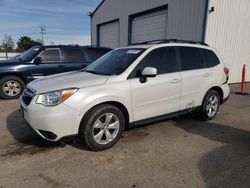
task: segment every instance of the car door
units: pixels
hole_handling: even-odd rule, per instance
[[[195,47],[190,47],[186,46],[188,47],[179,47],[179,52],[181,63],[181,71],[182,81],[181,96],[180,109],[183,110],[191,109],[194,107],[200,106],[204,97],[204,93],[206,93],[207,88],[209,84],[209,79],[210,73],[208,67],[207,69],[200,49]]]
[[[84,51],[78,46],[67,46],[62,48],[62,52],[63,60],[62,64],[64,69],[64,72],[75,71],[75,70],[79,70],[85,67]]]
[[[136,67],[131,74],[130,78],[131,86],[131,93],[133,108],[134,117],[134,121],[146,119],[171,113],[179,110],[180,97],[181,81],[181,76],[178,70],[178,65],[176,59],[176,49],[173,47],[162,47],[164,48],[159,48],[152,51],[147,55],[143,59]],[[140,74],[145,67],[153,67],[157,69],[157,76],[154,78],[147,78],[147,81],[144,83],[140,82]]]
[[[58,48],[48,48],[44,50],[36,57],[40,57],[42,61],[37,64],[36,64],[33,62],[32,66],[30,68],[30,74],[33,79],[41,78],[42,77],[55,74],[60,73],[64,71],[61,61],[62,58],[61,57],[60,49]]]

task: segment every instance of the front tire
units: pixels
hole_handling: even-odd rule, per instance
[[[19,98],[22,94],[23,91],[25,87],[25,83],[19,78],[15,76],[5,76],[7,77],[3,77],[0,81],[0,97],[3,99],[15,99]]]
[[[218,92],[214,90],[209,90],[206,94],[203,101],[200,111],[199,110],[198,114],[201,120],[205,121],[214,119],[216,116],[218,112],[220,105],[220,96]]]
[[[82,121],[80,127],[79,131],[79,135],[80,141],[84,144],[85,144],[91,149],[95,151],[99,151],[107,149],[115,145],[120,138],[124,130],[125,126],[125,121],[123,113],[116,107],[112,105],[104,104],[96,107],[95,107],[88,112]]]

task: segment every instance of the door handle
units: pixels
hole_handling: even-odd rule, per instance
[[[209,75],[209,73],[205,73],[204,72],[203,77],[208,77]]]
[[[180,81],[180,79],[173,79],[171,82],[172,84],[177,83],[181,82]]]

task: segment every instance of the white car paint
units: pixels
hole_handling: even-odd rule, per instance
[[[113,101],[122,104],[127,110],[129,117],[129,123],[131,123],[149,118],[200,106],[207,91],[214,86],[220,87],[223,91],[223,99],[227,98],[230,92],[228,84],[224,84],[226,79],[223,69],[226,66],[222,63],[213,68],[191,71],[186,71],[174,73],[158,75],[154,78],[149,78],[145,84],[140,83],[138,78],[128,79],[129,75],[140,61],[150,52],[155,49],[162,47],[175,46],[185,46],[196,47],[214,50],[208,47],[202,45],[171,43],[166,44],[138,46],[146,48],[145,52],[130,65],[122,74],[113,76],[101,76],[79,71],[51,76],[31,82],[27,87],[37,91],[30,104],[26,106],[21,97],[20,102],[24,111],[24,117],[34,130],[42,137],[46,139],[38,130],[43,130],[52,132],[57,135],[56,139],[50,141],[57,141],[63,137],[78,134],[80,123],[85,114],[93,107],[102,103]],[[59,105],[51,107],[44,106],[35,102],[39,94],[68,88],[79,88],[79,90],[72,96]],[[139,48],[136,45],[134,48]]]

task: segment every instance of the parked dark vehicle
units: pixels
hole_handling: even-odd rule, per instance
[[[0,61],[0,97],[4,99],[14,99],[20,97],[26,84],[34,80],[35,79],[54,74],[65,72],[73,71],[81,69],[85,67],[103,55],[112,50],[108,48],[98,47],[71,45],[60,45],[58,46],[37,46],[33,47],[22,54],[16,58]]]

